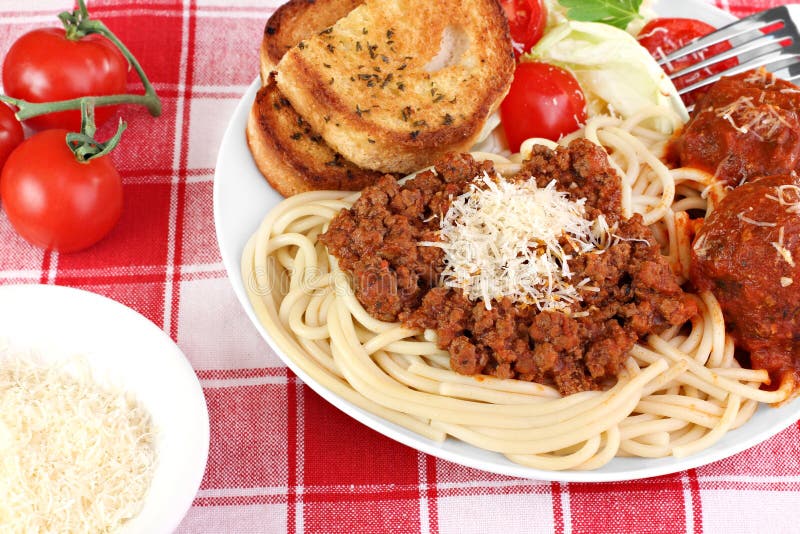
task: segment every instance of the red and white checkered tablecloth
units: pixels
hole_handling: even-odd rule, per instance
[[[139,58],[163,100],[164,115],[154,120],[144,110],[125,106],[121,111],[130,125],[113,157],[123,176],[125,200],[122,221],[104,241],[87,251],[69,255],[42,252],[20,239],[0,211],[0,283],[58,283],[104,294],[140,311],[175,339],[190,360],[204,389],[211,420],[210,456],[200,490],[177,532],[227,533],[274,532],[352,533],[637,532],[800,533],[800,425],[796,424],[762,444],[726,460],[673,475],[630,482],[597,484],[544,482],[489,474],[433,458],[387,439],[336,410],[297,379],[261,339],[236,300],[223,267],[215,235],[212,208],[213,171],[219,143],[235,105],[258,72],[258,50],[264,23],[280,0],[88,0],[91,13],[105,22]],[[54,14],[72,8],[71,0],[0,0],[0,57],[18,35],[33,28],[58,24]],[[784,1],[776,0],[720,0],[717,5],[740,16]],[[132,74],[130,90],[142,90]],[[111,135],[107,125],[100,138]]]

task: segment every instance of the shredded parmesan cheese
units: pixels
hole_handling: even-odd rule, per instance
[[[777,224],[774,222],[768,222],[755,220],[744,215],[744,211],[737,214],[738,219],[748,224],[761,227],[775,227]]]
[[[445,251],[445,268],[442,274],[443,285],[462,290],[471,301],[482,299],[487,309],[491,309],[491,300],[509,297],[514,301],[534,304],[541,310],[567,310],[572,303],[582,300],[579,291],[583,289],[588,279],[574,283],[568,262],[574,253],[581,254],[593,251],[611,241],[611,232],[603,216],[592,222],[585,218],[585,200],[571,201],[565,193],[556,190],[554,181],[544,188],[538,188],[534,180],[516,183],[508,182],[500,176],[492,177],[485,173],[475,179],[469,191],[453,200],[440,225],[439,241],[424,242],[420,245],[439,247]],[[589,291],[597,289],[585,287]]]
[[[772,87],[775,83],[774,78],[767,70],[762,67],[754,70],[749,76],[743,80],[748,83],[753,84],[763,85],[764,88]]]
[[[781,287],[788,287],[788,286],[793,284],[793,279],[789,277],[781,277],[780,282]]]
[[[771,242],[771,244],[776,250],[780,259],[782,259],[788,263],[791,267],[795,267],[795,263],[791,251],[784,247],[784,228],[782,225],[779,229],[779,237],[777,242]]]
[[[779,131],[782,126],[792,128],[781,113],[781,109],[769,104],[757,107],[753,102],[752,97],[740,96],[738,99],[714,111],[717,116],[727,121],[738,132],[744,134],[751,133],[761,141],[771,140]]]
[[[785,207],[787,213],[800,213],[800,186],[792,184],[784,184],[775,187],[776,195],[765,195],[766,198],[778,202],[780,205]]]
[[[129,395],[101,385],[93,379],[85,361],[77,358],[58,365],[40,365],[25,357],[4,355],[0,349],[0,529],[4,532],[112,532],[139,512],[152,477],[155,457],[152,427],[148,413]]]

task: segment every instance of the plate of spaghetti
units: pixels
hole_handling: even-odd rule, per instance
[[[800,418],[793,344],[796,314],[794,249],[799,251],[800,182],[792,171],[797,163],[762,151],[799,133],[793,85],[761,72],[749,72],[710,90],[690,121],[668,108],[646,108],[624,117],[598,113],[580,128],[556,142],[529,138],[514,155],[485,142],[481,151],[450,155],[398,181],[388,176],[359,192],[313,191],[283,199],[264,181],[251,158],[243,135],[248,112],[260,83],[256,80],[237,108],[221,145],[215,179],[215,219],[221,252],[237,295],[257,329],[286,364],[318,394],[362,423],[410,447],[471,467],[512,476],[561,481],[618,481],[667,474],[713,462],[754,446]],[[657,7],[662,17],[690,12],[716,26],[728,22],[731,16],[698,2],[683,0]],[[729,129],[743,137],[728,135],[715,160],[707,140]],[[730,154],[760,153],[762,171]]]

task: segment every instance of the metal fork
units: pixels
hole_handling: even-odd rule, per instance
[[[692,54],[702,54],[703,50],[718,43],[726,41],[731,45],[730,49],[669,74],[672,80],[734,57],[738,58],[739,64],[700,80],[679,90],[679,94],[684,94],[715,82],[724,76],[730,76],[761,67],[788,81],[797,82],[800,78],[800,34],[796,20],[800,22],[800,4],[790,4],[766,10],[736,21],[690,43],[660,59],[658,63],[663,66]]]

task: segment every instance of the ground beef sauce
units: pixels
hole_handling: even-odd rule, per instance
[[[451,199],[467,191],[472,180],[485,171],[494,176],[491,162],[477,163],[468,155],[449,155],[435,165],[436,172],[426,171],[400,186],[389,176],[366,188],[351,209],[338,213],[321,239],[343,268],[353,276],[356,297],[373,317],[388,321],[398,320],[408,327],[435,329],[440,347],[450,352],[452,369],[465,375],[482,374],[555,384],[563,395],[602,387],[613,381],[633,344],[644,336],[687,321],[697,309],[677,283],[652,234],[638,215],[626,220],[621,215],[619,178],[609,166],[604,150],[585,140],[578,140],[556,151],[539,146],[514,180],[525,180],[534,175],[540,188],[553,181],[574,200],[586,198],[587,218],[604,214],[610,225],[617,224],[614,242],[601,253],[582,254],[569,261],[574,280],[591,279],[587,286],[595,286],[600,291],[582,291],[583,300],[573,304],[569,314],[558,311],[539,311],[535,306],[512,302],[508,297],[493,302],[489,311],[481,300],[471,301],[458,290],[438,285],[445,253],[437,247],[419,246],[418,242],[437,240],[441,216],[448,211]]]

